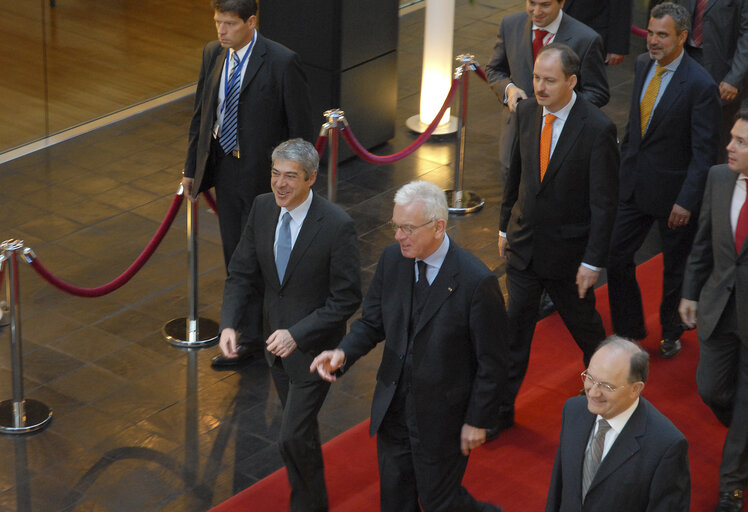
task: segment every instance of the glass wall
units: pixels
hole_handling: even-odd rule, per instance
[[[31,142],[177,89],[196,81],[200,65],[202,46],[216,37],[209,0],[0,0],[0,152]]]

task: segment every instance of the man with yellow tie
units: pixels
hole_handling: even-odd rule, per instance
[[[614,331],[620,336],[641,341],[646,335],[640,290],[636,280],[634,256],[643,243],[652,225],[656,223],[662,243],[664,261],[663,290],[660,308],[661,337],[659,352],[664,359],[674,357],[681,349],[680,337],[684,329],[677,312],[686,261],[696,232],[696,224],[708,169],[714,164],[719,146],[720,100],[717,86],[704,68],[683,51],[690,27],[690,15],[682,6],[667,2],[653,7],[648,25],[647,50],[637,59],[628,126],[621,145],[620,199],[611,241],[608,269],[609,298]]]
[[[542,290],[547,291],[582,352],[585,367],[605,333],[600,317],[595,308],[595,297],[592,289],[606,260],[617,200],[619,154],[614,123],[593,104],[574,91],[580,60],[571,48],[559,43],[551,43],[540,50],[534,65],[533,77],[534,97],[523,101],[517,107],[518,137],[513,154],[501,209],[499,247],[500,256],[507,257],[508,323],[510,351],[509,389],[501,410],[511,410],[526,371]]]

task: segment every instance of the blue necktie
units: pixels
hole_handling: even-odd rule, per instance
[[[281,224],[278,235],[276,254],[276,264],[279,280],[282,283],[291,253],[292,247],[291,240],[290,223],[291,217],[289,212],[285,212],[281,220]]]
[[[240,87],[241,87],[241,70],[239,69],[240,63],[238,55],[235,51],[232,54],[233,66],[230,74],[232,78],[229,83],[229,87],[225,94],[222,125],[220,129],[220,137],[219,141],[222,148],[226,154],[232,153],[237,144],[237,118]]]

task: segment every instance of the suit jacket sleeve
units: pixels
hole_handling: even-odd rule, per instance
[[[735,51],[732,57],[731,67],[729,72],[723,79],[723,81],[741,90],[745,87],[744,82],[748,68],[748,0],[740,0],[741,5],[740,14],[740,24],[739,35]]]
[[[712,231],[712,185],[715,173],[710,171],[698,221],[698,229],[687,262],[682,288],[682,295],[684,299],[698,301],[702,287],[712,272],[713,264]]]
[[[518,135],[514,140],[511,155],[511,159],[501,205],[500,214],[499,230],[506,233],[507,231],[513,207],[518,198],[522,169],[522,161],[520,147],[520,136]],[[520,112],[524,106],[522,101],[518,107],[517,122],[517,134],[521,133],[521,119]]]
[[[610,97],[604,58],[603,42],[598,34],[589,43],[580,57],[580,81],[578,88],[581,95],[597,107],[602,107],[608,103]]]
[[[590,235],[582,262],[598,267],[604,267],[606,264],[612,230],[616,215],[618,199],[618,172],[620,160],[616,136],[616,126],[610,121],[603,130],[598,131],[597,135],[592,143],[592,148],[589,171],[590,223]]]
[[[316,138],[311,106],[310,91],[302,68],[300,59],[298,55],[294,54],[282,78],[283,96],[287,121],[289,138],[301,138],[314,143]]]
[[[629,52],[633,5],[633,0],[608,0],[608,9],[609,15],[608,19],[609,29],[606,42],[606,52],[625,55]]]
[[[508,386],[505,381],[508,371],[505,364],[508,358],[507,319],[502,295],[495,275],[489,273],[479,283],[473,295],[470,307],[470,335],[477,364],[477,368],[473,382],[472,389],[464,422],[474,427],[487,428],[493,426],[497,414],[500,394]]]
[[[339,224],[335,232],[330,234],[332,241],[332,251],[328,262],[329,282],[329,295],[322,307],[316,309],[298,321],[288,329],[300,349],[304,351],[311,351],[316,347],[306,344],[307,340],[315,341],[323,338],[326,333],[333,331],[338,326],[345,323],[356,310],[361,302],[359,250],[355,228],[353,220],[348,217],[346,221]]]
[[[690,113],[691,151],[691,158],[687,171],[687,175],[676,200],[676,204],[693,213],[699,208],[702,198],[708,170],[716,161],[719,144],[719,129],[721,117],[721,104],[717,87],[711,79],[694,85],[693,90],[694,97],[692,103],[693,108]]]
[[[652,479],[648,503],[647,512],[657,512],[688,511],[690,506],[690,493],[691,489],[688,456],[688,441],[684,438],[680,438],[668,448],[661,459]]]
[[[566,419],[568,404],[564,404],[561,423],[562,427],[560,437],[559,446],[558,446],[552,470],[545,510],[547,512],[557,512],[560,508],[563,489],[563,472],[561,451],[564,444],[564,428],[566,424]]]
[[[203,50],[202,62],[196,90],[193,111],[193,115],[189,126],[188,139],[188,147],[184,170],[184,176],[190,178],[194,178],[196,169],[197,150],[202,113],[202,99],[205,83],[217,54],[214,49],[210,50],[210,45],[206,45]]]
[[[504,22],[502,19],[494,48],[494,52],[492,57],[486,67],[486,73],[489,85],[499,100],[503,103],[505,95],[505,90],[508,84],[511,82],[509,64],[504,41],[504,37],[505,27]]]

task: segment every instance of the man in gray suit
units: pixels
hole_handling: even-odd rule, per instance
[[[730,140],[730,131],[733,125],[734,118],[745,96],[746,84],[746,74],[748,70],[748,0],[673,0],[684,7],[692,14],[692,28],[686,44],[686,51],[707,70],[719,87],[722,104],[721,144],[719,161],[723,162],[726,155],[724,149]]]
[[[516,138],[516,109],[519,101],[533,95],[533,70],[534,60],[540,48],[551,42],[567,44],[577,55],[581,62],[576,91],[584,98],[597,107],[605,106],[610,98],[605,68],[603,42],[599,35],[593,30],[562,11],[564,0],[526,0],[526,11],[507,15],[501,21],[493,56],[486,68],[489,85],[505,108],[501,109],[499,152],[502,182],[506,181],[511,160],[512,147]]]
[[[545,512],[688,512],[690,499],[690,477],[688,459],[688,442],[680,431],[648,401],[641,396],[648,375],[649,355],[636,344],[613,335],[602,343],[591,359],[588,368],[581,374],[585,395],[571,398],[564,404],[560,441],[553,467]]]
[[[710,169],[700,215],[697,234],[687,263],[679,312],[683,321],[691,328],[698,326],[700,357],[697,372],[697,384],[700,395],[721,422],[729,428],[724,445],[720,470],[720,499],[716,512],[737,512],[742,510],[743,494],[748,483],[748,264],[748,245],[745,241],[748,233],[748,206],[746,202],[746,180],[748,176],[748,110],[740,113],[731,133],[732,139],[727,147],[728,165],[716,165]]]
[[[346,322],[361,303],[359,254],[354,223],[344,210],[310,191],[317,177],[318,155],[313,145],[300,139],[293,139],[279,145],[272,153],[271,194],[262,194],[255,199],[241,238],[229,265],[222,304],[220,346],[224,357],[234,358],[238,356],[237,329],[246,309],[262,309],[262,321],[248,326],[252,336],[265,339],[266,355],[283,408],[283,416],[279,437],[280,451],[287,468],[291,489],[291,510],[295,512],[326,511],[328,507],[317,419],[317,414],[329,389],[329,384],[307,370],[314,357],[324,350],[334,348],[345,334]]]

